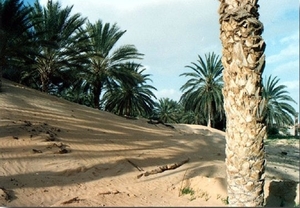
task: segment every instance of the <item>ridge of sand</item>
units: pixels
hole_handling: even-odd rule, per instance
[[[146,119],[131,120],[113,114],[89,108],[34,90],[4,79],[2,91],[0,95],[0,196],[0,206],[7,206],[147,206],[225,206],[226,198],[225,148],[224,132],[203,126],[195,125],[175,124],[173,129],[160,124],[156,125],[148,124]],[[299,161],[297,141],[293,143],[283,142],[282,144],[268,143],[270,165],[267,169],[267,181],[265,187],[267,206],[282,205],[291,205],[295,200],[299,202],[299,171]],[[169,168],[189,158],[188,162],[183,164],[179,167],[151,175],[138,177],[141,173],[150,172],[160,167]],[[279,155],[283,151],[287,152],[286,156]],[[190,193],[182,194],[184,188]]]

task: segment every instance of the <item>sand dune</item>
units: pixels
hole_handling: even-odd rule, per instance
[[[225,145],[224,132],[204,126],[177,124],[172,128],[161,125],[148,124],[146,119],[131,120],[83,106],[4,80],[2,91],[0,95],[0,159],[0,206],[141,206],[226,206],[226,177],[224,161],[225,157]],[[300,198],[295,196],[299,193],[299,142],[283,141],[279,144],[270,142],[267,146],[268,154],[267,182],[265,187],[267,206],[282,205],[287,206],[292,204]],[[187,194],[181,193],[185,187]],[[280,155],[283,150],[287,155]]]

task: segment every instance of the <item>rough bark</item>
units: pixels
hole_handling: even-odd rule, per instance
[[[0,93],[2,89],[2,69],[3,71],[1,64],[0,67]]]
[[[211,108],[212,103],[208,104],[210,105],[208,108],[208,120],[207,127],[211,127],[212,115],[212,111],[211,113],[212,106]]]
[[[262,113],[261,96],[262,85],[261,80],[265,62],[264,49],[265,51],[265,43],[261,36],[263,30],[263,26],[259,19],[257,0],[220,0],[220,6],[219,10],[220,18],[220,37],[223,47],[223,54],[222,61],[224,68],[223,74],[224,84],[223,92],[224,100],[224,106],[226,114],[226,146],[227,188],[230,206],[253,206],[251,207],[263,206],[264,202],[264,195],[263,191],[264,183],[265,160],[264,139],[266,135],[266,128],[261,117]]]
[[[143,173],[138,175],[137,177],[138,179],[142,177],[143,176],[147,176],[159,173],[161,173],[168,170],[173,170],[179,167],[188,162],[189,162],[190,158],[186,158],[188,159],[182,161],[178,163],[175,163],[171,165],[167,165],[161,166],[158,168],[154,169],[150,171],[147,171]]]
[[[3,73],[4,67],[6,64],[5,56],[1,53],[1,50],[0,53],[0,58],[1,56],[0,61],[0,91],[1,93],[2,83]]]
[[[94,104],[94,108],[96,109],[100,109],[100,104],[99,106],[100,99],[101,89],[101,85],[97,82],[96,82],[93,87],[93,93],[94,99],[93,97]]]
[[[50,82],[49,75],[45,73],[44,73],[42,74],[41,75],[42,90],[42,92],[44,92],[48,93],[49,91],[49,86]]]

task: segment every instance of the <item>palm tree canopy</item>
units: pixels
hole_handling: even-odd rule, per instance
[[[83,43],[87,38],[81,28],[87,19],[81,17],[80,13],[71,14],[73,6],[68,6],[62,9],[59,2],[53,2],[49,0],[45,7],[41,6],[38,0],[37,0],[34,5],[31,15],[32,20],[34,23],[33,29],[35,34],[36,50],[38,54],[34,57],[32,66],[33,70],[32,73],[26,73],[30,76],[38,71],[42,81],[43,89],[41,90],[48,92],[48,88],[55,80],[60,80],[63,76],[64,71],[74,68],[80,68],[87,60],[81,55],[86,49]]]
[[[289,96],[289,92],[285,90],[287,86],[283,85],[279,85],[280,78],[269,76],[263,84],[263,89],[262,94],[264,106],[264,117],[267,127],[268,128],[272,127],[275,123],[278,127],[283,127],[287,125],[293,125],[294,121],[293,120],[296,114],[296,110],[288,103],[297,103]]]
[[[17,39],[32,26],[29,16],[30,11],[31,13],[31,8],[29,7],[24,6],[22,1],[18,0],[7,0],[5,1],[0,1],[0,46],[1,46],[0,50],[1,54],[4,52],[3,49],[8,50],[6,53],[12,49],[11,47],[15,46],[16,45],[12,44]]]
[[[86,29],[89,35],[91,44],[90,44],[92,48],[89,52],[89,56],[91,61],[91,67],[93,70],[93,75],[99,75],[94,78],[98,79],[99,76],[104,79],[107,78],[105,73],[109,73],[109,70],[119,66],[123,61],[127,61],[131,59],[140,59],[143,54],[139,53],[136,48],[132,45],[123,45],[113,51],[112,50],[117,43],[119,39],[123,36],[126,31],[121,31],[119,27],[116,24],[110,25],[110,23],[103,24],[101,20],[97,20],[95,24],[88,22]]]
[[[213,53],[205,56],[205,60],[200,56],[198,54],[198,63],[192,62],[192,65],[185,66],[194,72],[187,72],[180,75],[181,76],[192,77],[180,88],[184,93],[180,99],[184,105],[186,110],[191,110],[196,112],[204,111],[206,116],[207,123],[210,123],[210,121],[214,116],[212,112],[221,113],[223,109],[223,105],[222,88],[223,87],[222,80],[222,73],[223,67],[220,58]]]
[[[179,121],[180,111],[181,109],[179,103],[169,98],[160,98],[156,104],[154,111],[154,117],[158,120],[164,123],[178,123]]]
[[[30,44],[28,40],[30,39],[28,35],[30,34],[29,30],[32,26],[29,16],[32,8],[24,6],[22,1],[18,0],[9,0],[3,1],[1,0],[0,3],[0,86],[1,88],[2,69],[8,65],[8,60],[12,60],[16,58],[24,57],[24,54],[27,54],[27,50]],[[10,63],[10,67],[14,64]]]
[[[109,89],[113,86],[116,79],[126,78],[126,74],[124,74],[122,70],[119,70],[124,63],[132,59],[141,59],[143,54],[139,53],[134,45],[123,45],[115,48],[118,41],[124,34],[126,30],[122,31],[116,24],[111,25],[110,23],[103,24],[101,20],[97,20],[95,24],[88,22],[86,26],[86,30],[89,37],[89,44],[91,48],[87,54],[90,60],[90,64],[85,71],[85,76],[86,84],[90,85],[91,90],[92,88],[94,99],[94,105],[97,109],[99,106],[99,98],[102,92],[103,88]]]
[[[106,110],[122,115],[130,116],[147,115],[151,113],[154,106],[154,102],[152,98],[156,98],[154,94],[151,90],[156,90],[156,88],[146,83],[151,80],[148,74],[142,74],[146,69],[139,69],[143,66],[133,63],[125,63],[120,70],[125,71],[126,77],[130,77],[133,78],[129,81],[126,79],[117,80],[116,84],[113,89],[106,92],[103,97],[105,109]]]

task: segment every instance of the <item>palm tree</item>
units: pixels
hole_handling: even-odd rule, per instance
[[[169,98],[160,98],[156,104],[156,106],[154,110],[154,116],[159,122],[168,123],[178,123],[181,110],[180,105],[179,103]]]
[[[123,36],[126,31],[121,31],[116,24],[110,25],[109,23],[103,24],[101,20],[97,20],[95,24],[88,22],[86,29],[89,37],[90,37],[89,41],[91,46],[91,50],[87,54],[90,60],[90,64],[85,73],[84,78],[86,82],[90,87],[93,94],[94,103],[94,107],[98,109],[101,94],[104,88],[109,88],[114,85],[114,80],[122,78],[120,77],[126,78],[126,74],[123,73],[120,66],[131,59],[140,59],[143,54],[139,53],[138,52],[134,45],[123,45],[118,47],[114,49],[119,39]]]
[[[262,78],[261,78],[265,63],[265,55],[264,57],[265,43],[261,36],[263,29],[263,25],[259,20],[258,6],[257,0],[220,0],[220,6],[219,10],[220,20],[220,37],[223,47],[223,54],[222,61],[224,68],[223,74],[224,84],[223,92],[224,100],[224,106],[226,114],[226,157],[227,187],[228,199],[230,206],[250,206],[252,207],[263,206],[264,202],[264,183],[265,179],[264,175],[266,160],[265,162],[264,140],[266,136],[266,127],[263,121],[262,84]]]
[[[146,83],[147,81],[151,81],[148,74],[143,74],[146,68],[140,69],[142,66],[139,64],[131,63],[127,63],[121,66],[123,68],[118,70],[125,70],[126,77],[132,76],[132,80],[125,79],[117,80],[116,85],[110,90],[106,91],[103,97],[104,105],[105,110],[113,112],[119,115],[123,115],[133,117],[140,115],[150,115],[154,107],[154,102],[152,98],[156,98],[154,94],[151,90],[156,90],[156,88]]]
[[[87,46],[86,42],[87,38],[81,27],[82,27],[86,19],[81,17],[78,13],[71,15],[72,7],[61,8],[60,3],[49,0],[46,7],[41,6],[38,0],[34,3],[34,8],[31,14],[34,25],[35,41],[36,43],[35,47],[37,55],[32,58],[31,72],[26,72],[27,76],[33,76],[38,72],[40,79],[42,91],[49,92],[49,87],[55,89],[65,81],[69,79],[69,70],[74,69],[79,69],[87,60],[82,54],[86,50]]]
[[[274,124],[278,127],[283,127],[290,126],[294,124],[294,116],[296,115],[296,111],[288,102],[297,103],[288,95],[288,91],[285,90],[286,86],[284,85],[278,85],[280,79],[276,77],[272,78],[272,76],[269,76],[266,82],[263,83],[264,88],[263,89],[263,93],[262,93],[264,105],[264,116],[265,122],[267,126],[267,130],[268,130],[274,126]]]
[[[32,26],[29,16],[30,11],[31,13],[31,8],[24,6],[22,1],[18,0],[7,0],[3,1],[0,1],[0,87],[1,89],[2,80],[1,82],[2,77],[3,69],[8,66],[8,62],[14,60],[12,59],[23,57],[24,54],[26,54],[25,50],[27,50],[29,45],[30,45],[28,35],[30,35],[29,30]],[[11,62],[9,65],[11,66]]]
[[[222,106],[223,102],[222,93],[222,73],[223,67],[220,58],[213,53],[205,56],[205,61],[198,54],[198,63],[194,63],[190,66],[186,66],[194,71],[192,72],[187,72],[180,75],[181,76],[191,77],[180,89],[185,92],[180,99],[184,105],[186,111],[191,110],[198,114],[200,112],[204,112],[201,114],[205,115],[208,127],[211,127],[211,124],[214,118],[215,114],[221,115],[223,110]]]
[[[84,87],[85,86],[77,86],[76,84],[63,89],[58,96],[70,101],[73,102],[90,107],[92,107],[92,97],[91,99],[92,94],[88,92],[87,91]]]

